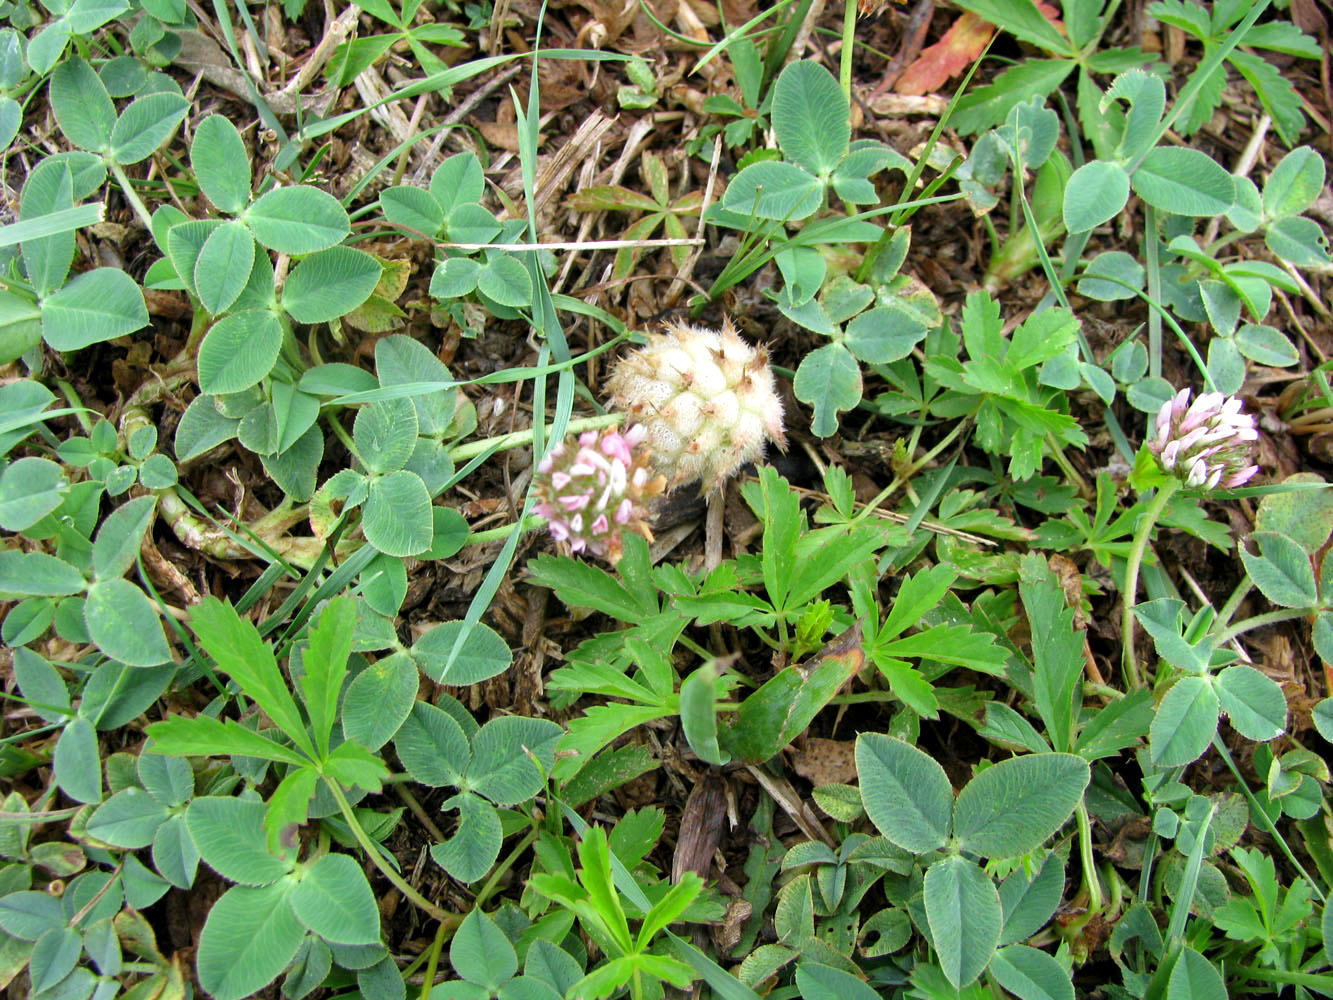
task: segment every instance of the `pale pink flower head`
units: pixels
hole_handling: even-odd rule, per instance
[[[650,450],[645,446],[646,430],[637,424],[623,432],[616,428],[588,432],[555,446],[539,464],[534,483],[539,501],[533,510],[547,520],[553,539],[570,552],[589,552],[615,564],[621,558],[624,530],[633,531],[652,541],[652,535],[647,523],[646,502],[664,491],[665,477],[650,474]]]
[[[1155,435],[1148,445],[1165,471],[1177,477],[1188,487],[1206,490],[1235,488],[1242,485],[1259,472],[1259,466],[1254,463],[1254,444],[1259,438],[1254,416],[1241,412],[1242,400],[1215,392],[1201,394],[1190,404],[1190,391],[1187,387],[1163,404],[1155,420]]]

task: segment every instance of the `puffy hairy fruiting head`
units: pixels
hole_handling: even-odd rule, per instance
[[[727,319],[720,331],[668,322],[663,333],[650,335],[649,343],[620,361],[608,381],[614,407],[625,413],[629,422],[645,426],[656,469],[668,478],[670,488],[699,479],[705,491],[718,486],[744,464],[760,459],[769,440],[785,449],[782,408],[765,350],[749,345]]]

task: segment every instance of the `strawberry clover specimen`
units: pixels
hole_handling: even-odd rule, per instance
[[[534,510],[547,520],[552,536],[560,543],[566,543],[572,552],[587,551],[617,564],[622,554],[622,530],[635,531],[651,541],[643,502],[663,491],[664,477],[653,477],[648,467],[649,451],[643,444],[648,432],[643,425],[636,425],[623,433],[613,427],[602,432],[588,431],[578,437],[576,449],[567,442],[556,446],[539,464],[536,488],[540,500]]]
[[[728,319],[720,332],[668,322],[665,333],[652,336],[648,345],[620,362],[609,381],[614,406],[645,426],[657,469],[668,477],[670,489],[699,478],[705,491],[718,486],[742,466],[761,457],[768,440],[785,447],[781,404],[765,350],[752,347],[737,332]]]

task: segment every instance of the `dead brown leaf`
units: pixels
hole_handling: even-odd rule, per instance
[[[794,754],[792,763],[796,772],[817,787],[826,784],[849,784],[855,781],[857,776],[853,742],[811,737],[807,740],[805,747]]]
[[[907,68],[893,88],[901,95],[923,95],[939,89],[951,78],[960,73],[979,56],[995,32],[995,26],[971,12],[965,12],[946,32],[939,41],[923,50],[918,58]]]

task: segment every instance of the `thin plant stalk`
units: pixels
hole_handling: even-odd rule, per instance
[[[376,846],[365,832],[346,797],[336,782],[326,778],[325,783],[333,796],[345,820],[358,843],[381,873],[410,901],[420,909],[444,924],[456,927],[462,919],[459,915],[444,910],[428,900],[387,863]]]
[[[1138,523],[1127,560],[1124,586],[1122,588],[1122,663],[1125,682],[1128,690],[1132,691],[1142,687],[1143,682],[1134,653],[1134,631],[1135,621],[1133,610],[1136,599],[1138,579],[1144,556],[1154,527],[1171,500],[1181,487],[1180,482],[1174,478],[1162,483]]]
[[[852,75],[852,61],[855,45],[855,28],[857,12],[857,0],[844,0],[844,17],[842,31],[842,45],[840,53],[840,85],[844,95],[850,104],[852,97],[851,87]]]

